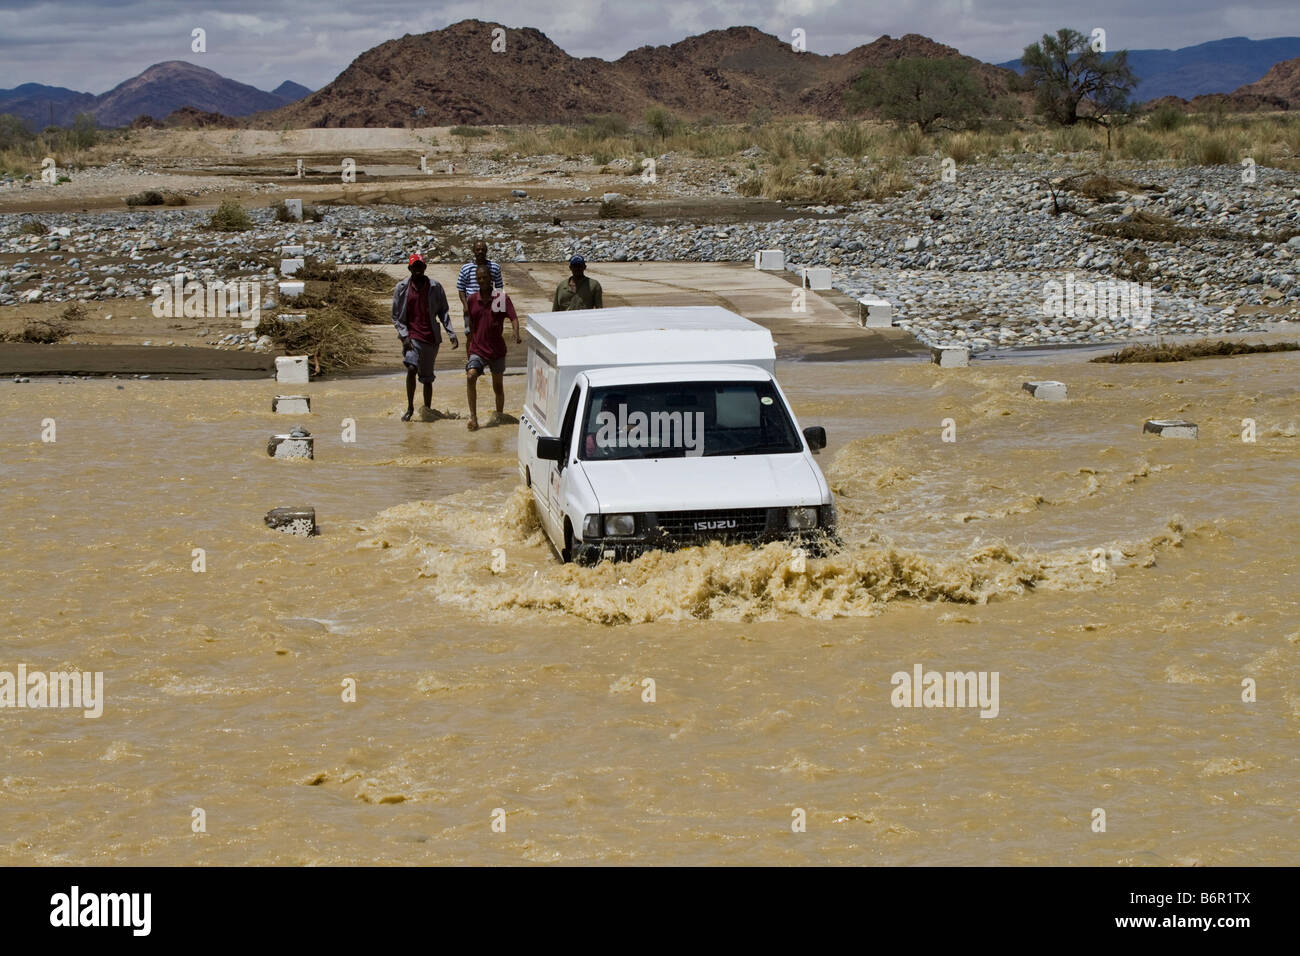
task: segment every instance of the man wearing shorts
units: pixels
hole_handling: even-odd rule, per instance
[[[478,270],[486,265],[491,273],[492,281],[491,286],[497,289],[505,288],[499,263],[488,259],[488,247],[485,241],[479,240],[474,243],[472,249],[475,261],[463,264],[458,274],[457,288],[462,307],[463,317],[467,339],[469,335],[468,296],[479,291]]]
[[[498,422],[504,411],[504,388],[503,377],[507,349],[503,334],[504,321],[508,318],[512,323],[515,343],[521,343],[518,320],[513,304],[504,291],[493,287],[488,266],[478,266],[477,282],[478,290],[467,297],[466,313],[469,326],[469,336],[467,342],[467,393],[470,415],[467,426],[470,431],[478,429],[476,383],[486,368],[491,372],[495,399],[496,414],[493,419]]]
[[[412,275],[396,285],[393,298],[392,317],[403,348],[403,360],[407,370],[406,387],[408,406],[401,420],[410,421],[413,415],[416,376],[423,385],[424,408],[431,412],[432,385],[435,378],[434,365],[441,340],[440,323],[446,330],[454,350],[458,345],[457,337],[452,328],[447,300],[441,284],[425,276],[426,265],[421,254],[410,255],[407,266]]]

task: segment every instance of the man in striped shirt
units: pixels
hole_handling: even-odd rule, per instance
[[[488,248],[485,241],[479,240],[473,244],[474,261],[464,264],[459,271],[457,282],[458,293],[462,306],[464,326],[467,338],[470,334],[468,300],[469,296],[479,291],[477,272],[480,267],[489,268],[494,288],[504,289],[502,273],[498,262],[488,260]]]

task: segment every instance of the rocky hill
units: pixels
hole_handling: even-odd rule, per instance
[[[1237,89],[1234,95],[1251,95],[1285,101],[1290,109],[1300,109],[1300,56],[1275,64],[1260,80]]]
[[[787,41],[747,26],[711,31],[669,45],[637,48],[615,61],[572,57],[535,28],[507,29],[505,52],[491,53],[493,23],[465,19],[442,30],[390,40],[358,56],[332,83],[292,105],[250,119],[250,126],[345,127],[566,122],[597,114],[617,114],[639,120],[650,107],[661,105],[686,118],[747,119],[759,110],[769,115],[844,116],[844,93],[864,68],[907,56],[962,57],[958,51],[915,34],[896,39],[885,36],[841,55],[795,52]],[[1011,72],[966,57],[993,92],[1005,92]]]

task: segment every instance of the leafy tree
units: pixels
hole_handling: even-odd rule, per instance
[[[69,132],[69,144],[76,149],[85,149],[94,145],[98,140],[98,125],[94,117],[87,113],[78,113],[74,118],[72,126]]]
[[[677,131],[682,122],[672,113],[661,107],[653,107],[646,112],[645,121],[650,130],[662,140]]]
[[[0,114],[0,150],[10,150],[30,143],[35,137],[22,119],[12,114]]]
[[[968,61],[955,58],[936,59],[916,57],[893,60],[881,67],[865,70],[854,83],[849,93],[850,106],[859,110],[876,110],[884,118],[903,128],[915,123],[923,134],[936,128],[957,129],[970,125],[990,109],[992,103],[979,78],[974,74]]]
[[[1033,83],[1039,108],[1051,121],[1070,127],[1084,120],[1105,127],[1109,136],[1111,127],[1127,120],[1132,109],[1128,99],[1138,81],[1127,61],[1127,50],[1108,55],[1096,47],[1090,37],[1070,28],[1062,28],[1054,35],[1044,34],[1041,40],[1026,47],[1021,60],[1028,79]]]

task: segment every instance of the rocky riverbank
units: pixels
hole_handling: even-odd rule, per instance
[[[269,208],[249,209],[255,228],[243,233],[216,233],[206,226],[209,212],[189,209],[3,216],[0,228],[0,304],[149,297],[152,285],[182,273],[186,278],[275,280],[276,246],[301,243],[309,256],[346,263],[400,263],[415,248],[442,262],[466,261],[473,240],[484,237],[501,261],[561,260],[578,251],[588,257],[598,275],[600,261],[747,261],[761,248],[783,249],[790,268],[828,266],[836,288],[855,296],[874,292],[895,304],[895,320],[926,342],[964,341],[975,349],[1031,344],[1116,342],[1153,335],[1248,332],[1300,315],[1300,175],[1269,168],[1252,169],[1257,181],[1245,184],[1237,167],[1107,168],[1108,194],[1072,192],[1053,181],[1078,170],[1067,162],[958,167],[954,182],[943,182],[938,161],[926,158],[908,165],[914,188],[882,202],[838,206],[784,205],[770,221],[746,221],[727,216],[727,198],[717,200],[711,221],[655,215],[661,201],[606,204],[606,211],[623,209],[622,218],[601,218],[599,195],[575,200],[514,200],[428,206],[328,206],[320,223],[279,223]],[[46,235],[17,234],[22,222],[35,217],[53,230]]]

